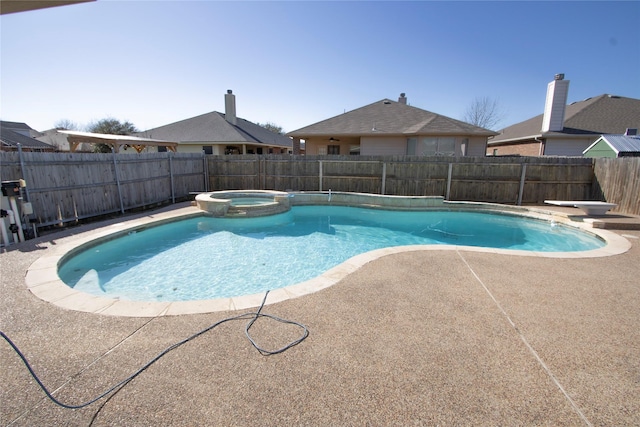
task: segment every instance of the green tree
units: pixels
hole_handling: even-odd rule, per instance
[[[121,122],[114,118],[107,118],[94,122],[93,122],[87,126],[87,132],[96,133],[118,135],[130,135],[139,131],[131,122],[127,121]],[[106,144],[96,143],[94,146],[94,152],[105,153],[111,152],[110,146]]]
[[[268,122],[263,124],[261,123],[257,123],[257,125],[269,130],[275,133],[282,135],[284,135],[284,132],[282,127],[270,122]]]

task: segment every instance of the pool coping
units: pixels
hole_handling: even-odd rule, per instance
[[[114,316],[133,317],[154,317],[242,310],[260,306],[264,298],[265,292],[244,296],[206,300],[167,302],[146,302],[122,300],[93,295],[70,288],[58,277],[57,270],[58,264],[67,254],[72,253],[87,243],[112,238],[115,234],[188,217],[206,215],[203,211],[194,206],[190,206],[139,218],[128,220],[76,235],[66,242],[50,249],[47,254],[34,261],[26,272],[25,281],[28,290],[38,298],[64,309]],[[446,202],[434,209],[448,209],[479,210],[501,212],[554,221],[572,226],[596,235],[606,241],[607,245],[601,248],[586,251],[566,252],[541,252],[452,245],[415,245],[384,248],[357,255],[314,278],[297,284],[269,291],[268,305],[320,291],[335,284],[367,263],[388,255],[412,251],[462,251],[490,253],[494,254],[552,258],[588,258],[612,256],[621,254],[631,249],[631,243],[623,237],[611,231],[596,228],[597,220],[586,218],[581,222],[572,221],[567,214],[536,208],[473,202]]]

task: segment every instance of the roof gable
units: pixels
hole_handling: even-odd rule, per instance
[[[288,133],[289,136],[306,137],[317,135],[399,135],[432,134],[479,135],[486,136],[496,134],[492,131],[457,120],[398,102],[387,99],[383,99],[376,102],[313,124]]]
[[[595,146],[598,142],[603,141],[617,154],[622,153],[640,153],[640,136],[630,135],[602,135],[601,137],[582,152],[585,153]]]

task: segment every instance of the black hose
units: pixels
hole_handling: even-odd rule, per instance
[[[4,332],[0,331],[0,335],[4,338],[19,356],[31,375],[50,400],[61,407],[69,409],[78,409],[86,407],[105,397],[111,393],[127,384],[143,372],[150,366],[169,352],[200,336],[222,324],[233,320],[246,319],[250,319],[245,328],[245,333],[247,337],[256,350],[264,356],[279,354],[298,344],[308,337],[309,333],[307,327],[297,322],[284,319],[271,315],[261,313],[267,298],[269,291],[267,291],[259,308],[256,312],[249,312],[223,319],[192,335],[187,338],[168,347],[152,359],[131,375],[118,383],[90,401],[76,405],[65,404],[54,397],[45,386],[36,374],[26,358],[20,350]],[[249,330],[259,317],[266,317],[282,323],[291,324],[299,327],[303,329],[301,337],[276,350],[267,350],[258,346],[250,335]]]

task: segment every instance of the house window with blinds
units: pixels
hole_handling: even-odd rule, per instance
[[[415,137],[407,138],[407,155],[430,156],[454,156],[456,143],[454,137],[423,137],[419,138]]]

